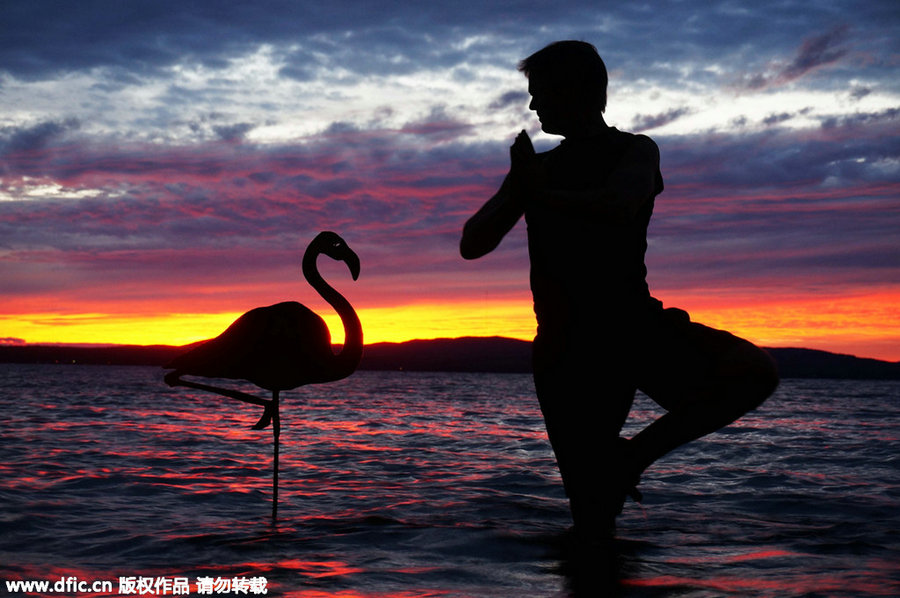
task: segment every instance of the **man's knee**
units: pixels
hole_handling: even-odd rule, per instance
[[[745,411],[756,409],[772,395],[780,381],[776,365],[769,353],[745,340],[722,356],[720,374],[728,379],[732,390],[730,394],[740,400]]]

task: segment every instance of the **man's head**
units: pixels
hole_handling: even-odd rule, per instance
[[[530,108],[537,111],[544,131],[548,133],[569,135],[603,122],[602,114],[606,106],[608,76],[606,68],[595,47],[587,42],[569,40],[556,42],[549,45],[521,61],[518,68],[529,78],[529,92],[533,97]]]

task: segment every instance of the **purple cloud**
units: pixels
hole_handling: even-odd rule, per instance
[[[850,53],[846,43],[849,37],[850,26],[846,25],[841,25],[825,33],[806,38],[792,58],[785,65],[774,62],[766,71],[753,73],[746,73],[741,76],[738,87],[749,90],[760,90],[776,86],[785,85],[801,78],[808,74],[824,67],[834,65]]]

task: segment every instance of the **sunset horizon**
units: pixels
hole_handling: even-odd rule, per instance
[[[803,348],[899,363],[900,355],[889,337],[885,339],[877,323],[853,322],[835,331],[829,325],[836,321],[852,318],[854,302],[850,297],[843,306],[829,298],[827,307],[821,302],[808,306],[787,301],[745,306],[736,304],[717,310],[698,300],[698,308],[691,311],[693,320],[726,329],[768,348]],[[0,340],[0,345],[90,345],[183,346],[215,337],[245,312],[230,311],[219,313],[167,313],[145,316],[125,314],[24,314],[13,319],[7,315],[0,316],[3,330],[20,334],[5,334]],[[388,342],[399,343],[416,340],[451,339],[470,337],[502,337],[531,342],[536,332],[530,297],[521,300],[489,303],[467,302],[440,304],[423,303],[404,306],[358,308],[357,312],[363,325],[366,345]],[[344,341],[340,318],[326,305],[300,299],[316,310],[331,330],[333,344],[339,345]],[[867,310],[873,314],[881,307],[884,319],[900,298],[885,294],[866,297]],[[781,321],[795,321],[797,325],[766,328],[764,320],[772,320],[772,313]],[[468,320],[465,327],[459,327],[459,319]]]

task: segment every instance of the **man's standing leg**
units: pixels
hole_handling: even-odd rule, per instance
[[[615,522],[629,489],[620,482],[627,477],[621,470],[623,445],[619,442],[619,433],[631,408],[636,388],[628,377],[621,376],[620,368],[607,368],[602,364],[587,358],[587,353],[570,351],[542,358],[539,346],[535,354],[534,380],[536,390],[550,441],[554,451],[569,501],[576,533],[585,540],[601,540],[610,536],[615,530]]]

